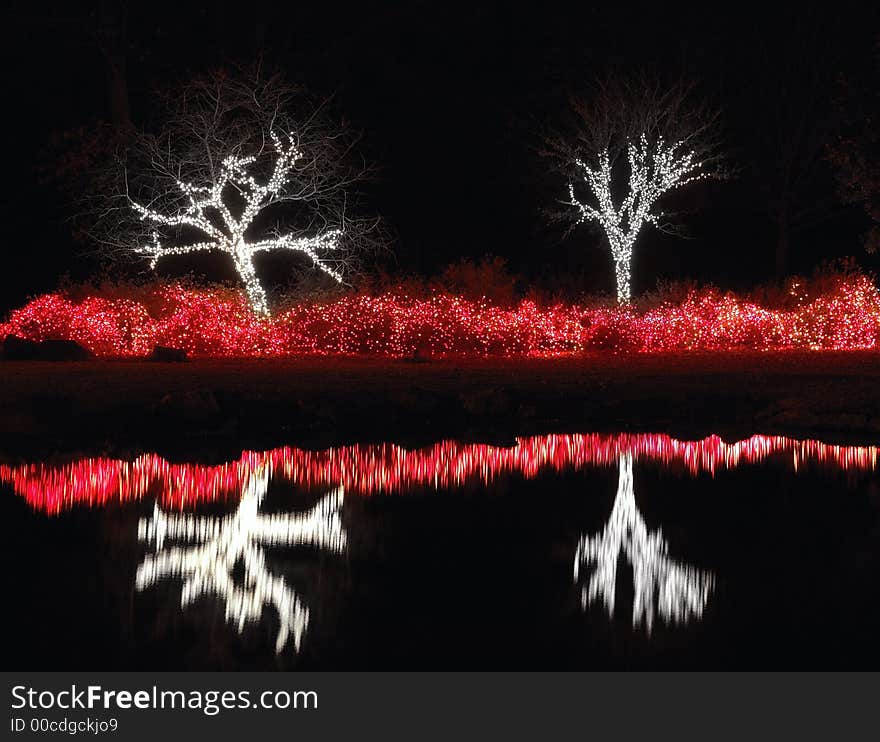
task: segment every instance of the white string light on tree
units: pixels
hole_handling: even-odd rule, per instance
[[[608,239],[615,268],[617,298],[622,304],[631,300],[631,268],[633,249],[636,240],[645,223],[660,226],[664,217],[663,212],[653,210],[660,196],[687,184],[710,176],[702,171],[694,151],[688,151],[682,142],[668,144],[661,137],[651,144],[643,134],[637,142],[629,142],[626,149],[629,168],[629,176],[626,194],[616,206],[612,194],[612,179],[614,172],[607,149],[599,153],[596,166],[592,167],[579,158],[576,163],[590,192],[596,200],[595,207],[576,198],[574,184],[569,184],[570,203],[578,209],[580,214],[578,222],[593,221],[600,225]]]
[[[129,130],[118,157],[108,158],[94,170],[94,187],[82,193],[79,218],[99,253],[108,260],[142,262],[145,256],[151,267],[175,268],[168,259],[178,255],[205,258],[215,252],[232,265],[256,324],[263,326],[270,312],[267,280],[275,278],[288,301],[322,286],[299,274],[296,265],[305,257],[319,279],[345,284],[356,281],[375,252],[387,246],[380,217],[362,214],[367,199],[362,187],[375,169],[359,150],[362,136],[328,99],[319,99],[301,86],[286,82],[282,74],[259,63],[219,68],[184,79],[158,92],[144,127]],[[271,252],[271,268],[258,265]],[[287,278],[281,274],[282,266],[291,272]]]
[[[568,181],[568,194],[556,216],[569,224],[593,223],[601,229],[607,239],[615,270],[617,301],[628,305],[632,296],[632,261],[635,244],[646,223],[673,234],[681,234],[681,229],[658,204],[664,196],[696,180],[725,178],[730,174],[721,147],[718,128],[719,111],[710,104],[694,95],[694,86],[683,80],[669,85],[649,77],[612,74],[595,81],[588,96],[570,98],[572,117],[564,132],[549,133],[540,154],[551,159],[553,166]]]
[[[204,251],[220,251],[229,255],[244,286],[251,306],[258,314],[269,315],[269,307],[265,292],[256,274],[253,260],[256,253],[275,250],[287,250],[304,253],[312,260],[315,266],[338,282],[342,282],[342,274],[326,261],[327,252],[338,250],[342,229],[330,229],[311,238],[283,233],[267,239],[249,241],[245,235],[262,211],[280,202],[285,184],[303,156],[290,134],[284,143],[274,132],[269,132],[277,158],[267,183],[260,185],[247,169],[257,161],[255,157],[228,156],[222,160],[216,180],[209,185],[200,186],[178,180],[177,185],[188,203],[174,214],[163,214],[131,199],[130,203],[144,221],[154,224],[158,229],[152,232],[152,244],[141,248],[142,252],[150,257],[152,269],[162,257]],[[159,231],[162,227],[169,228],[187,227],[199,231],[209,239],[175,247],[166,247],[162,243]],[[234,192],[245,203],[236,218],[224,199]],[[211,220],[211,214],[217,214],[220,218]]]

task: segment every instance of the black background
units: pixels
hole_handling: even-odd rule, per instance
[[[583,229],[564,242],[558,230],[548,228],[541,210],[563,195],[566,184],[548,174],[533,149],[538,129],[564,115],[567,91],[583,91],[598,73],[647,70],[669,79],[682,75],[699,81],[701,93],[724,108],[725,142],[742,175],[734,182],[694,186],[681,205],[697,211],[688,221],[694,239],[685,241],[647,233],[636,258],[636,291],[652,288],[658,278],[692,278],[738,289],[773,278],[775,232],[765,201],[779,175],[777,156],[779,100],[823,147],[840,134],[832,118],[853,104],[842,92],[876,86],[878,22],[871,3],[779,6],[705,3],[694,9],[661,2],[645,8],[627,3],[416,2],[303,3],[127,3],[127,31],[113,40],[124,61],[133,123],[149,121],[151,94],[173,81],[229,61],[249,61],[258,55],[319,95],[335,94],[334,105],[365,133],[366,154],[382,166],[381,179],[370,186],[370,205],[396,232],[393,269],[429,273],[459,258],[501,254],[528,280],[553,282],[568,273],[587,290],[610,290],[613,276],[599,236]],[[7,310],[34,294],[55,287],[62,272],[85,278],[100,267],[71,236],[68,202],[56,187],[39,176],[59,133],[110,118],[105,30],[107,18],[116,19],[117,4],[111,3],[7,2],[0,47],[6,132],[1,206],[5,268],[0,274],[0,309]],[[808,227],[792,235],[791,271],[807,272],[822,260],[852,254],[870,270],[877,260],[863,249],[865,219],[859,209],[834,203],[834,181],[822,158],[799,196],[809,214]],[[196,264],[216,279],[219,264]]]

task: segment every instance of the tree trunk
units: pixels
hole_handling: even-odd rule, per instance
[[[790,232],[790,228],[787,209],[783,208],[777,216],[776,233],[775,260],[775,273],[777,280],[782,280],[787,275],[789,266]]]
[[[256,314],[263,316],[269,316],[269,310],[267,297],[256,275],[256,273],[251,256],[235,257],[235,263],[237,271],[244,284],[245,289],[248,300],[251,307]]]
[[[124,139],[130,134],[132,127],[127,80],[127,64],[126,57],[128,42],[127,31],[128,11],[127,4],[105,1],[99,4],[98,31],[98,43],[104,57],[105,63],[108,103],[111,120],[118,136]]]
[[[616,283],[617,297],[618,302],[622,304],[631,302],[631,254],[630,256],[614,259]]]
[[[107,78],[111,117],[116,132],[123,137],[132,129],[127,83],[125,58],[120,56],[107,59]]]

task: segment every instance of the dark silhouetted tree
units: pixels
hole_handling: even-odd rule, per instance
[[[792,9],[772,27],[760,26],[750,59],[753,66],[749,94],[752,105],[757,104],[749,135],[754,143],[753,174],[766,213],[773,225],[775,274],[780,280],[790,271],[794,244],[798,235],[823,223],[835,212],[835,201],[825,156],[834,128],[831,100],[839,43],[826,15],[807,6]]]
[[[880,252],[880,121],[877,116],[880,109],[880,38],[877,39],[874,50],[874,63],[866,72],[865,78],[861,80],[846,79],[842,81],[842,92],[838,102],[842,120],[838,138],[829,146],[828,156],[833,168],[842,198],[845,202],[860,205],[870,220],[870,225],[866,238],[866,250],[872,253]]]

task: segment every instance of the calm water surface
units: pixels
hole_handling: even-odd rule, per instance
[[[248,453],[222,465],[170,462],[152,454],[128,461],[93,457],[0,466],[0,496],[8,555],[3,589],[11,667],[33,669],[368,669],[495,669],[876,667],[880,651],[880,501],[876,448],[761,436],[727,443],[716,437],[684,442],[662,435],[565,434],[522,438],[513,447],[447,442],[416,450],[370,444],[315,451],[287,448]]]

